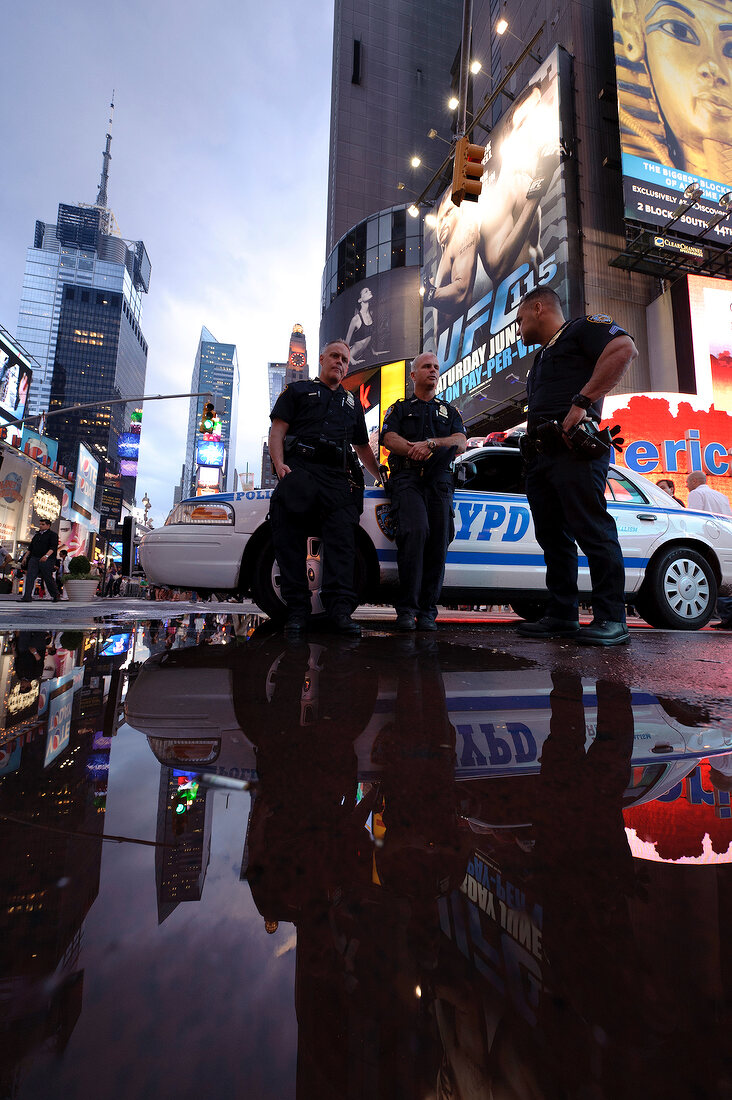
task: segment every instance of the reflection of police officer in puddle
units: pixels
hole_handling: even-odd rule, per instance
[[[542,746],[540,775],[525,803],[526,825],[518,832],[484,826],[476,839],[476,861],[492,874],[482,879],[481,892],[494,891],[492,904],[468,902],[464,894],[451,902],[452,912],[466,913],[466,927],[455,920],[454,945],[446,939],[434,982],[436,1015],[445,1052],[438,1082],[438,1096],[569,1098],[583,1096],[589,1080],[598,1088],[586,1094],[611,1098],[632,1094],[614,1088],[634,1050],[647,1004],[638,996],[641,972],[627,902],[637,892],[633,860],[623,826],[623,797],[629,784],[634,725],[629,688],[605,681],[596,683],[597,723],[589,748],[584,704],[591,704],[578,674],[553,672],[550,735]],[[483,781],[485,822],[500,818],[501,797],[491,793],[495,780]],[[537,941],[522,934],[534,924],[541,932]],[[465,957],[472,959],[477,971],[464,966]],[[508,781],[513,788],[522,779],[517,774]],[[510,899],[523,894],[523,903]]]
[[[349,642],[291,648],[275,659],[266,678],[266,694],[255,692],[258,781],[248,827],[246,876],[268,932],[277,933],[279,921],[293,921],[297,929],[296,1004],[298,1023],[298,1097],[363,1095],[365,1084],[379,1082],[373,1093],[387,1100],[427,1095],[435,1076],[438,1050],[415,990],[433,963],[439,935],[437,897],[461,882],[466,861],[458,835],[454,778],[454,731],[449,723],[436,643],[409,638],[396,663],[393,649],[385,653],[383,640],[369,639],[349,649]],[[353,742],[374,716],[380,677],[397,671],[393,721],[386,723],[373,746],[374,780],[357,788]],[[364,826],[370,821],[377,845]]]
[[[389,488],[396,527],[399,596],[396,605],[398,630],[407,632],[416,630],[436,630],[437,603],[442,587],[447,550],[453,535],[452,503],[453,481],[450,463],[454,456],[465,451],[467,442],[461,417],[455,408],[435,396],[439,377],[439,363],[434,353],[423,353],[414,360],[411,371],[414,387],[414,396],[397,402],[387,411],[382,428],[382,444],[389,452]]]
[[[519,634],[535,638],[574,637],[583,644],[610,646],[630,641],[625,618],[625,572],[615,522],[608,512],[604,496],[610,456],[609,441],[603,455],[586,455],[572,435],[584,420],[600,421],[603,397],[616,385],[638,354],[631,337],[608,317],[600,315],[565,321],[558,294],[543,286],[526,294],[518,308],[517,323],[525,345],[541,344],[527,379],[528,405],[527,433],[522,448],[527,464],[526,490],[536,534],[546,562],[546,583],[549,595],[546,615],[536,623],[520,623]],[[586,627],[578,627],[578,564],[577,543],[587,558],[592,582],[593,623]]]
[[[358,636],[361,628],[350,618],[357,601],[354,591],[355,534],[362,502],[353,481],[358,465],[352,455],[351,446],[370,473],[379,480],[378,466],[369,445],[363,410],[357,396],[340,385],[348,370],[350,352],[346,343],[335,341],[327,344],[320,356],[320,377],[291,383],[279,397],[271,413],[272,424],[269,436],[270,455],[279,481],[270,501],[270,517],[275,553],[281,576],[281,588],[288,610],[287,636],[300,638],[306,630],[311,604],[306,568],[307,538],[314,534],[313,526],[319,527],[323,542],[323,565],[322,602],[336,632]]]

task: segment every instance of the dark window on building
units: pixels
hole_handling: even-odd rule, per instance
[[[394,268],[405,266],[406,247],[406,212],[403,208],[392,212],[391,249],[391,267]]]
[[[81,291],[81,302],[84,303],[88,303],[90,299],[89,292],[87,291]]]
[[[75,296],[74,288],[67,286],[64,289],[64,298],[67,300],[73,300]]]
[[[358,39],[354,39],[353,44],[353,62],[351,83],[360,85],[361,81],[362,55],[363,53],[362,42]]]

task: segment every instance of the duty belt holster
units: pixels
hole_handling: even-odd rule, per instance
[[[419,476],[423,476],[425,471],[425,463],[421,461],[411,459],[405,456],[396,455],[389,458],[389,468],[392,473],[396,473],[406,469],[417,471]]]
[[[296,455],[308,462],[312,462],[345,472],[347,468],[348,453],[351,448],[345,443],[340,443],[321,438],[308,443],[293,437],[286,437],[284,449],[286,455]]]
[[[598,424],[593,419],[585,419],[573,427],[566,435],[572,447],[567,447],[563,434],[561,425],[557,420],[543,422],[528,432],[521,442],[520,450],[525,459],[529,459],[538,454],[553,456],[564,454],[569,449],[576,457],[589,461],[609,454],[611,447],[611,438],[608,429],[600,430]]]

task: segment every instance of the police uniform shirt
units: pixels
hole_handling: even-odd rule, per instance
[[[550,341],[537,353],[527,378],[528,410],[528,426],[530,430],[543,421],[564,419],[571,407],[572,399],[588,381],[603,350],[616,337],[629,334],[607,315],[594,315],[568,321]],[[601,419],[602,399],[597,399],[587,411]]]
[[[457,433],[465,434],[462,417],[454,407],[436,396],[426,402],[414,396],[396,402],[386,412],[380,439],[381,445],[387,433],[394,432],[409,442],[418,442],[432,438],[444,438]]]
[[[333,391],[317,378],[312,380],[302,380],[291,383],[280,394],[270,415],[272,420],[279,419],[288,423],[287,434],[307,444],[315,443],[321,438],[338,443],[347,442],[359,445],[368,444],[368,436],[363,409],[357,395],[347,391],[340,385]]]

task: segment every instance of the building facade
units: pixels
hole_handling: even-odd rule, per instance
[[[409,159],[429,145],[429,155],[422,154],[427,164],[436,167],[444,157],[439,140],[427,141],[427,132],[434,127],[443,138],[449,138],[452,115],[447,105],[451,86],[451,75],[460,43],[462,4],[459,0],[426,0],[419,4],[395,4],[387,0],[335,0],[335,12],[326,251],[330,254],[341,237],[373,212],[389,209],[403,197],[397,189],[400,182],[419,193],[432,173],[423,165],[419,171],[410,170]]]
[[[35,370],[27,411],[30,415],[56,410],[78,403],[144,394],[148,347],[141,327],[142,299],[149,289],[151,266],[143,241],[122,239],[107,201],[111,138],[108,132],[96,203],[60,204],[55,224],[37,220],[32,247],[28,248],[19,313],[17,336],[39,365]],[[53,416],[48,425],[49,434],[59,440],[59,460],[73,469],[80,440],[100,462],[100,472],[122,486],[127,502],[134,501],[135,477],[121,477],[116,441],[129,424],[133,406],[121,405]]]
[[[729,276],[729,260],[709,259],[716,234],[732,234],[729,219],[689,252],[689,236],[696,240],[713,184],[691,213],[674,224],[688,243],[656,243],[657,248],[675,249],[675,256],[650,256],[642,223],[653,222],[648,181],[636,190],[637,218],[628,202],[626,151],[642,152],[644,125],[652,128],[656,160],[668,149],[665,194],[658,193],[657,234],[676,215],[686,179],[647,76],[648,54],[641,56],[621,4],[613,27],[613,3],[542,0],[532,7],[515,0],[474,0],[470,60],[478,63],[468,80],[467,117],[471,141],[484,147],[483,194],[478,204],[449,202],[452,163],[439,167],[450,151],[434,137],[453,138],[460,112],[448,110],[447,97],[458,90],[462,4],[420,5],[419,26],[385,0],[373,0],[364,7],[349,0],[336,0],[326,263],[323,276],[321,339],[351,333],[352,368],[362,374],[420,350],[435,350],[440,361],[442,390],[448,400],[462,401],[470,435],[522,421],[526,373],[533,354],[519,344],[514,313],[522,294],[538,283],[556,288],[568,314],[610,315],[634,336],[640,355],[614,392],[628,394],[655,389],[698,393],[699,379],[690,380],[688,347],[672,322],[671,285],[689,313],[689,293],[678,286],[684,253],[706,263],[703,273]],[[423,201],[400,215],[420,250],[417,266],[422,301],[385,282],[400,259],[399,184],[405,181]],[[449,278],[458,253],[466,261],[462,287]],[[410,335],[400,342],[383,338],[384,314],[391,331]],[[721,181],[719,218],[732,208]],[[428,71],[430,78],[421,96],[411,94]],[[724,136],[710,133],[709,157]],[[624,35],[636,52],[620,53]],[[458,220],[464,233],[450,236]]]
[[[191,384],[191,392],[210,393],[218,416],[221,422],[221,439],[224,446],[224,463],[217,486],[209,483],[209,491],[235,491],[235,465],[240,378],[236,345],[219,342],[204,325],[201,332],[195,360]],[[199,481],[199,469],[196,458],[196,446],[201,438],[199,427],[207,397],[191,398],[182,489],[182,496],[195,495]]]

